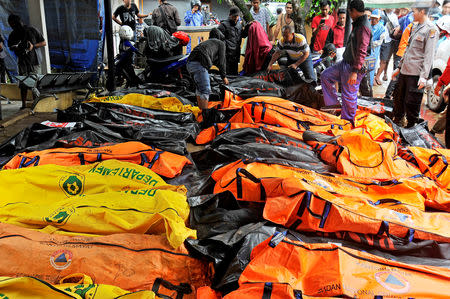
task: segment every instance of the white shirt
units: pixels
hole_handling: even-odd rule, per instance
[[[386,15],[391,22],[393,24],[394,28],[399,26],[398,18],[396,14],[392,11],[391,13],[386,13]],[[389,43],[393,40],[392,39],[389,34],[389,32],[386,26],[388,24],[385,24],[386,32],[385,41],[383,42],[388,43]]]

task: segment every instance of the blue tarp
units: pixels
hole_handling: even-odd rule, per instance
[[[13,52],[9,50],[7,42],[8,37],[12,30],[9,26],[7,20],[9,15],[13,13],[21,16],[23,21],[28,24],[28,18],[29,20],[27,1],[23,0],[13,0],[15,1],[7,0],[0,0],[0,33],[5,40],[5,48],[7,51],[7,56],[5,59],[5,64],[8,71],[11,75],[18,75],[17,63],[17,59]]]
[[[60,69],[64,71],[95,71],[97,68],[97,60],[99,48],[102,43],[104,33],[100,31],[100,22],[104,17],[103,1],[81,0],[45,0],[45,10],[50,58],[52,68]]]

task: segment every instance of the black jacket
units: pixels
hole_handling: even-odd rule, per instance
[[[347,42],[345,51],[343,55],[343,60],[352,66],[352,72],[358,72],[363,71],[365,57],[371,53],[367,51],[370,49],[371,35],[371,28],[370,24],[366,15],[362,15],[352,23],[353,27],[351,34]]]
[[[241,42],[242,38],[241,33],[242,35],[242,26],[239,21],[236,25],[232,25],[229,19],[228,19],[221,22],[218,28],[224,35],[225,37],[226,50],[226,54],[227,58],[234,58],[239,59]]]
[[[198,61],[202,66],[208,70],[214,65],[219,69],[220,74],[222,78],[226,78],[226,62],[225,51],[226,47],[224,42],[215,38],[211,38],[201,43],[193,49],[189,56],[188,61]]]

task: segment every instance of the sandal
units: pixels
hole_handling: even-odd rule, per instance
[[[375,80],[375,84],[379,86],[380,85],[382,85],[382,81],[381,83],[379,79],[375,77],[374,82]]]

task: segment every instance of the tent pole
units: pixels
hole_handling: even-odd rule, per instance
[[[114,53],[113,38],[112,22],[112,18],[111,1],[109,0],[104,0],[105,20],[105,33],[107,50],[108,60],[108,73],[106,87],[109,91],[114,91],[116,87],[114,72],[115,73]]]

